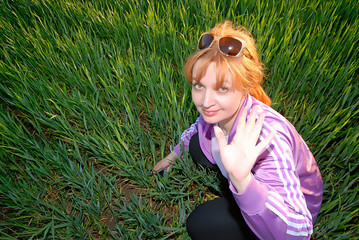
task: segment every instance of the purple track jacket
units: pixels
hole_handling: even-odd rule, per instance
[[[234,137],[239,115],[245,105],[248,107],[248,114],[255,105],[260,105],[261,109],[266,115],[259,141],[265,138],[271,131],[276,130],[277,134],[271,142],[258,158],[251,171],[253,176],[247,188],[242,194],[238,194],[230,181],[229,186],[246,222],[255,234],[261,239],[310,239],[317,216],[322,202],[323,186],[321,175],[313,155],[302,138],[291,123],[270,107],[248,95],[243,103],[229,134],[228,142],[230,143]],[[216,164],[212,155],[211,138],[211,132],[214,125],[206,123],[201,115],[193,125],[182,133],[181,140],[173,149],[180,156],[182,145],[187,150],[191,137],[198,132],[201,149],[211,163]]]

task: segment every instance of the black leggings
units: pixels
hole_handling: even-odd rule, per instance
[[[240,210],[227,186],[223,197],[206,202],[200,205],[191,213],[187,219],[186,225],[189,236],[193,239],[204,239],[208,240],[215,239],[225,239],[227,240],[234,239],[238,240],[243,239],[258,239],[248,226],[243,218]],[[194,162],[208,167],[214,170],[219,168],[215,165],[210,163],[201,150],[199,144],[198,133],[192,136],[189,147],[189,151]]]

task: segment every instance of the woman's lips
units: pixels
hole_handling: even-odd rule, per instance
[[[211,117],[217,114],[218,110],[208,110],[202,109],[204,115],[209,116],[207,117]]]

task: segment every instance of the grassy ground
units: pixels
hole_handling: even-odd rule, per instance
[[[267,69],[266,89],[273,101],[273,106],[293,123],[311,148],[321,170],[324,182],[324,200],[313,235],[313,239],[358,239],[359,203],[358,164],[359,106],[359,6],[355,0],[339,1],[312,0],[276,1],[247,0],[219,1],[128,1],[24,0],[12,1],[0,0],[0,193],[0,239],[184,239],[188,238],[184,225],[186,217],[197,204],[216,197],[221,191],[218,174],[194,167],[186,153],[167,175],[154,178],[150,172],[154,164],[169,152],[171,146],[177,142],[181,133],[197,116],[183,72],[184,61],[195,49],[198,36],[219,21],[227,19],[240,23],[252,31]]]

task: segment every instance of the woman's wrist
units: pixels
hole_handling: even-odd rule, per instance
[[[248,186],[251,180],[252,176],[252,175],[250,172],[246,177],[238,179],[234,175],[229,173],[228,175],[230,180],[232,183],[232,184],[236,190],[238,194],[240,194],[244,192]]]

